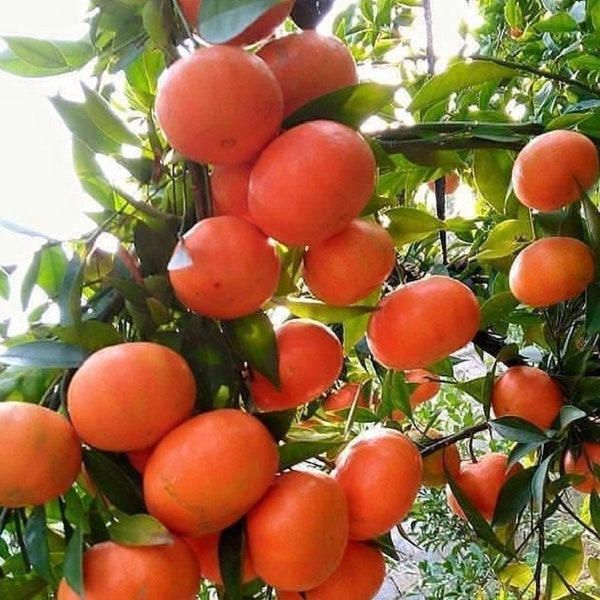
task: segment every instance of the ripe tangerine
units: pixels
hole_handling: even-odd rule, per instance
[[[252,220],[269,236],[289,246],[307,246],[323,240],[342,231],[359,215],[370,199],[374,191],[376,168],[374,157],[368,144],[357,132],[342,124],[325,120],[314,120],[291,128],[272,141],[261,153],[252,171],[250,178],[248,205]]]
[[[477,299],[471,290],[463,283],[446,276],[435,275],[400,286],[382,299],[377,310],[370,317],[367,332],[367,343],[376,360],[388,368],[404,370],[426,367],[446,357],[469,342],[478,330],[480,319],[480,309]]]
[[[91,355],[80,367],[71,380],[67,394],[67,405],[74,429],[84,441],[94,447],[104,450],[123,452],[146,449],[154,445],[167,433],[191,415],[196,398],[196,385],[194,376],[183,357],[170,348],[151,342],[129,342],[102,348]]]
[[[185,307],[204,316],[220,319],[232,319],[250,314],[256,311],[271,297],[277,286],[280,270],[280,262],[274,245],[255,225],[239,217],[231,216],[205,218],[190,229],[176,247],[169,265],[169,277],[176,296]]]
[[[272,483],[278,468],[279,460],[275,443],[268,430],[256,417],[237,409],[217,409],[193,417],[169,433],[156,447],[146,467],[143,481],[145,501],[149,512],[170,530],[189,537],[197,537],[219,531],[236,522],[258,501]]]
[[[214,46],[202,48],[179,60],[169,67],[159,82],[155,105],[157,120],[171,146],[186,157],[200,163],[222,164],[243,162],[252,159],[277,134],[282,120],[283,104],[280,86],[268,66],[257,57],[237,47],[225,46]]]
[[[248,209],[248,190],[251,171],[254,163],[250,161],[248,162],[225,165],[216,165],[213,169],[210,176],[211,196],[214,216],[232,215],[251,221]]]
[[[509,273],[509,284],[511,292],[522,303],[535,307],[549,306],[578,296],[594,278],[595,270],[595,260],[591,249],[583,242],[577,239],[568,237],[549,237],[536,240],[520,252],[511,265]]]
[[[583,442],[580,454],[577,454],[571,449],[567,450],[564,456],[563,461],[564,470],[567,475],[578,475],[583,477],[583,481],[576,482],[572,484],[574,488],[583,493],[590,493],[594,491],[600,494],[600,481],[596,473],[599,466],[600,468],[600,443],[594,442]]]
[[[0,405],[0,447],[4,449],[0,456],[0,506],[7,508],[16,508],[31,505],[41,505],[67,492],[81,471],[82,455],[80,441],[68,420],[60,414],[39,405],[13,401],[2,401]]]

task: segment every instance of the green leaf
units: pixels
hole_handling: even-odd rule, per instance
[[[544,19],[537,21],[534,26],[536,30],[543,32],[558,33],[576,31],[580,28],[574,18],[569,14],[565,12],[560,13],[556,13]]]
[[[33,574],[29,574],[15,577],[5,577],[0,579],[0,597],[12,600],[33,600],[38,598],[41,593],[47,591],[48,583],[43,579]]]
[[[600,260],[600,212],[597,206],[592,202],[588,196],[584,193],[581,200],[582,206],[584,210],[585,220],[591,242],[591,247],[594,252],[597,261]]]
[[[596,586],[600,587],[600,559],[593,557],[588,558],[588,571],[594,582]]]
[[[61,285],[58,296],[58,304],[60,311],[60,325],[65,326],[72,325],[81,321],[81,306],[84,272],[84,266],[79,255],[80,254],[74,253],[68,263]]]
[[[9,48],[0,52],[0,69],[4,70],[13,74],[28,77],[39,77],[52,76],[80,69],[94,57],[94,48],[88,41],[51,41],[25,37],[7,36],[3,38]]]
[[[589,505],[590,509],[590,516],[592,525],[596,531],[596,532],[600,534],[600,497],[596,491],[592,490],[590,497]]]
[[[202,38],[212,44],[224,43],[235,37],[242,32],[268,10],[285,0],[203,0],[200,7],[197,28]]]
[[[542,511],[544,504],[546,483],[551,461],[554,459],[554,455],[552,454],[545,458],[540,464],[536,472],[532,482],[532,496],[534,504],[537,507],[538,511]]]
[[[571,424],[582,419],[587,418],[587,413],[576,407],[572,405],[565,405],[561,407],[559,415],[560,429],[562,431],[566,430]]]
[[[509,291],[496,294],[484,302],[481,307],[481,318],[480,329],[484,330],[495,323],[506,321],[511,312],[517,307],[519,303]]]
[[[519,75],[517,70],[486,61],[472,60],[453,64],[442,73],[434,76],[422,86],[413,98],[407,109],[412,112],[421,110],[449,97],[453,93],[484,83],[498,79],[511,78]]]
[[[27,554],[32,565],[41,576],[50,584],[55,585],[56,582],[51,569],[50,560],[50,552],[48,543],[47,532],[46,515],[44,505],[34,507],[27,522],[24,538],[27,549]]]
[[[586,290],[585,323],[585,328],[588,335],[593,336],[600,333],[600,283],[592,283]]]
[[[133,468],[125,457],[95,450],[84,450],[83,459],[87,470],[93,482],[112,503],[121,511],[128,514],[136,514],[146,512],[142,491],[142,484],[140,475]]]
[[[123,342],[122,337],[114,327],[108,323],[94,320],[90,320],[81,323],[75,326],[59,327],[53,330],[54,335],[63,342],[82,348],[89,352],[93,352],[107,346],[113,345]]]
[[[10,277],[9,273],[0,266],[0,298],[8,300],[10,296]]]
[[[155,518],[147,514],[121,515],[117,521],[109,527],[109,531],[110,539],[120,544],[134,546],[147,546],[167,544],[172,543],[173,539],[170,531]]]
[[[525,245],[532,239],[531,226],[529,222],[512,219],[508,219],[498,224],[491,230],[486,239],[480,247],[480,251],[473,257],[476,260],[491,260],[510,256]]]
[[[398,410],[408,417],[412,417],[412,408],[410,402],[410,388],[406,382],[402,371],[389,370],[386,374],[384,379],[381,393],[382,397],[381,404],[378,410],[378,415],[389,417],[394,410]]]
[[[278,449],[280,461],[280,470],[286,469],[303,462],[310,458],[317,456],[331,450],[335,450],[343,445],[341,442],[329,440],[318,440],[316,441],[291,441],[279,446]]]
[[[51,244],[43,247],[40,251],[40,263],[37,283],[50,298],[55,298],[58,294],[67,269],[68,260],[63,249],[60,245]]]
[[[473,172],[475,180],[475,186],[480,194],[495,210],[501,214],[505,214],[505,208],[508,191],[511,181],[513,158],[509,152],[504,150],[500,150],[476,149],[473,153]]]
[[[307,298],[296,298],[289,296],[285,297],[275,297],[271,299],[272,303],[278,306],[282,306],[288,309],[290,313],[298,317],[313,319],[327,324],[340,323],[375,311],[376,307],[357,305],[340,307],[328,305],[313,299]]]
[[[521,470],[507,479],[500,491],[493,519],[494,526],[507,524],[523,510],[532,497],[531,483],[538,467],[531,467],[526,469]]]
[[[394,240],[395,246],[400,246],[423,239],[442,228],[444,223],[441,220],[427,212],[417,209],[409,207],[398,207],[384,212],[383,224]]]
[[[262,310],[250,315],[233,320],[222,321],[222,328],[229,342],[242,359],[248,362],[251,367],[261,373],[279,389],[279,360],[275,332],[272,324],[267,315]]]
[[[546,598],[553,599],[562,597],[569,594],[569,590],[565,584],[565,582],[570,586],[574,586],[580,575],[584,562],[584,554],[581,536],[577,535],[571,538],[562,544],[552,544],[547,547],[543,555],[543,560],[548,566],[548,574],[546,588]]]
[[[392,101],[396,88],[376,83],[370,82],[346,87],[317,98],[302,106],[285,119],[282,127],[287,128],[312,120],[323,119],[335,121],[356,129],[368,118],[376,113]]]
[[[26,271],[21,285],[20,296],[21,306],[24,311],[26,309],[30,302],[34,287],[37,284],[41,262],[41,250],[34,253],[31,261]]]
[[[83,528],[80,523],[72,533],[71,537],[67,543],[63,566],[63,575],[70,588],[82,597],[84,593],[83,559],[84,543],[84,533]]]
[[[48,369],[55,368],[75,368],[81,365],[89,354],[81,348],[60,341],[44,340],[37,340],[8,347],[0,356],[0,364],[4,364],[19,367]]]
[[[505,439],[522,443],[532,443],[546,441],[548,438],[544,431],[539,428],[535,425],[521,418],[513,416],[507,416],[494,419],[489,421],[489,426]]]
[[[243,600],[243,584],[242,580],[243,570],[243,554],[245,547],[245,531],[243,519],[234,524],[222,531],[219,538],[218,555],[220,568],[226,592],[226,597],[230,600]]]
[[[476,400],[482,404],[484,404],[485,400],[484,390],[487,378],[486,376],[462,382],[456,382],[454,385],[460,390],[466,393]]]

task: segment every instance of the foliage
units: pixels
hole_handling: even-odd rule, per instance
[[[582,296],[541,310],[519,305],[509,290],[508,270],[516,252],[538,237],[560,234],[584,239],[600,262],[600,218],[597,187],[575,204],[552,213],[533,213],[516,201],[510,182],[515,155],[531,137],[555,128],[575,128],[600,145],[600,0],[479,0],[484,26],[462,34],[480,43],[477,56],[459,55],[438,75],[406,35],[430,7],[428,1],[364,0],[337,15],[333,32],[349,47],[366,80],[361,85],[314,100],[289,117],[284,127],[322,116],[365,129],[379,165],[378,190],[363,213],[387,226],[399,256],[383,291],[430,274],[445,274],[464,282],[477,296],[482,308],[482,327],[473,340],[473,356],[481,358],[476,376],[457,355],[430,367],[444,382],[442,395],[401,422],[391,419],[394,409],[409,413],[410,385],[374,360],[363,337],[378,294],[353,307],[332,307],[312,299],[301,283],[298,250],[278,247],[284,268],[276,296],[259,313],[223,323],[187,312],[175,298],[166,273],[175,243],[196,221],[211,216],[209,167],[187,161],[169,147],[152,113],[159,75],[181,54],[203,44],[170,0],[91,0],[87,38],[76,43],[6,37],[0,68],[23,77],[45,77],[78,70],[82,79],[80,100],[56,96],[51,102],[73,136],[73,162],[83,190],[96,202],[95,229],[69,243],[48,239],[35,254],[19,287],[9,268],[0,267],[0,297],[17,296],[28,319],[28,331],[9,335],[10,323],[0,324],[5,353],[0,356],[0,398],[27,401],[64,411],[66,390],[73,372],[92,351],[121,341],[150,340],[175,348],[188,360],[201,389],[198,412],[218,407],[252,408],[246,377],[249,366],[276,380],[277,361],[272,322],[283,313],[329,323],[345,345],[344,379],[362,383],[376,402],[340,413],[343,421],[328,419],[318,398],[299,410],[260,415],[280,444],[280,458],[283,468],[304,462],[328,467],[336,451],[355,433],[380,421],[401,429],[434,427],[446,432],[436,447],[458,440],[463,458],[501,449],[528,467],[520,489],[503,493],[492,526],[475,518],[467,503],[468,525],[450,514],[439,492],[422,492],[404,529],[424,548],[445,551],[439,562],[420,564],[424,593],[430,598],[474,596],[482,586],[505,598],[600,598],[597,550],[600,533],[600,501],[595,493],[582,504],[560,466],[564,451],[590,439],[598,441],[600,298],[598,276]],[[82,477],[65,496],[40,508],[0,510],[0,598],[48,599],[63,573],[74,588],[81,585],[81,555],[87,545],[111,538],[132,543],[165,538],[160,525],[145,514],[140,477],[123,455],[87,449],[83,459],[92,484]],[[512,364],[540,365],[557,379],[568,398],[555,427],[544,433],[517,419],[497,420],[490,415],[490,391],[496,372]],[[219,19],[219,2],[206,0],[213,39],[227,39],[275,2],[232,1],[242,21]],[[432,195],[422,185],[455,169],[464,183],[460,197],[473,205],[466,215],[438,183]],[[393,89],[367,80],[392,71],[402,82]],[[245,588],[244,598],[266,598],[271,593],[256,585]],[[101,249],[100,240],[107,233],[119,243],[114,254]],[[33,307],[34,289],[43,292],[45,301]],[[204,587],[200,597],[214,597],[222,591]],[[588,581],[577,583],[585,566]]]

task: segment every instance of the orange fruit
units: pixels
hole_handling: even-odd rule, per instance
[[[0,446],[3,450],[0,456],[0,506],[7,508],[15,508],[30,505],[41,505],[65,493],[71,486],[80,473],[82,456],[80,442],[68,420],[60,414],[39,405],[13,401],[2,401],[0,405]]]
[[[317,471],[287,471],[277,477],[273,485],[263,497],[248,513],[246,519],[248,546],[251,560],[259,576],[269,585],[287,591],[301,591],[314,588],[324,582],[334,571],[342,559],[348,540],[348,510],[346,498],[339,484],[327,474]]]
[[[459,475],[461,459],[456,444],[451,444],[432,453],[422,457],[423,469],[422,485],[428,487],[441,487],[447,483],[447,479],[446,472],[449,471],[454,480]],[[442,439],[443,435],[439,431],[429,428],[424,435],[415,430],[411,430],[407,434],[419,447],[425,449],[430,445],[436,441]]]
[[[425,369],[410,369],[405,372],[405,382],[411,384],[416,384],[416,386],[410,394],[409,398],[410,406],[413,411],[418,406],[436,396],[440,389],[441,385],[435,374]],[[391,415],[394,420],[402,420],[407,417],[401,410],[393,410]]]
[[[126,453],[128,459],[133,468],[141,474],[143,474],[154,449],[154,445],[153,447],[132,451]]]
[[[308,319],[294,319],[284,323],[276,329],[276,340],[279,356],[279,367],[280,389],[276,388],[267,378],[257,372],[253,372],[249,385],[255,407],[265,411],[275,411],[297,407],[316,398],[333,384],[341,370],[343,362],[343,351],[339,340],[324,324]]]
[[[201,537],[185,538],[185,540],[192,549],[197,557],[200,568],[200,573],[202,577],[218,585],[222,585],[223,581],[219,557],[219,545],[221,532],[215,532]],[[246,545],[242,558],[242,583],[248,583],[258,577],[250,560]]]
[[[358,383],[344,383],[340,388],[330,393],[323,402],[323,408],[327,411],[332,411],[350,408],[355,400],[356,399],[357,406],[368,407],[368,402],[363,393],[362,385]]]
[[[73,376],[67,392],[67,404],[73,426],[78,435],[89,445],[104,450],[124,452],[149,448],[155,444],[167,433],[191,415],[196,398],[196,386],[194,377],[184,358],[170,348],[151,342],[129,342],[102,348],[87,358]]]
[[[213,46],[200,49],[177,61],[169,67],[159,82],[155,105],[157,119],[170,145],[186,157],[200,163],[237,163],[250,160],[277,134],[282,120],[283,102],[280,87],[271,70],[259,58],[237,47],[223,46]]]
[[[390,274],[394,266],[396,256],[394,243],[390,234],[377,223],[356,218],[342,231],[324,240],[310,245],[304,255],[302,275],[305,283],[314,296],[326,303],[339,306],[350,305],[363,299],[380,287]]]
[[[185,307],[204,316],[220,319],[232,319],[250,314],[256,311],[271,297],[277,286],[280,270],[280,262],[275,247],[261,231],[248,221],[236,216],[223,216],[204,219],[192,227],[178,244],[169,265],[169,278],[176,296]]]
[[[507,457],[499,453],[488,453],[480,458],[476,463],[463,463],[455,480],[456,484],[465,495],[475,509],[479,511],[482,517],[488,521],[492,521],[501,489],[509,477],[513,475],[521,469],[521,465],[517,463],[507,473]],[[449,507],[455,514],[464,519],[467,518],[451,490],[447,486],[447,498]]]
[[[509,416],[517,416],[532,423],[541,429],[549,429],[557,417],[564,402],[564,396],[560,386],[543,370],[527,366],[512,366],[502,374],[493,384],[491,398],[491,406],[496,417]]]
[[[550,237],[536,240],[519,253],[511,265],[509,273],[509,284],[511,292],[522,303],[535,307],[549,306],[578,296],[594,278],[595,270],[595,260],[591,249],[580,240],[568,237]]]
[[[275,443],[268,430],[256,417],[236,409],[217,409],[193,417],[169,433],[155,448],[144,473],[144,495],[148,511],[172,531],[192,538],[222,530],[240,519],[260,498],[272,483],[278,468],[278,455]]]
[[[350,539],[365,540],[374,538],[385,533],[406,517],[415,500],[422,481],[422,461],[416,445],[408,438],[396,430],[381,428],[376,428],[363,432],[350,442],[338,456],[332,476],[341,486],[348,499],[350,522]]]
[[[356,131],[336,122],[324,120],[315,120],[291,128],[272,141],[260,155],[251,173],[249,189],[248,206],[252,220],[268,235],[289,246],[302,246],[314,244],[342,231],[359,215],[370,199],[374,190],[376,167],[374,157],[368,144]]]
[[[347,545],[342,560],[332,575],[317,587],[305,592],[303,596],[296,592],[277,591],[277,600],[339,600],[343,599],[362,600],[372,600],[375,596],[383,583],[385,576],[385,563],[381,550],[375,546],[350,540]]]
[[[377,310],[370,316],[367,333],[367,343],[376,360],[388,368],[399,370],[422,368],[442,359],[467,344],[477,332],[480,320],[480,309],[475,295],[466,285],[449,277],[434,275],[399,287],[382,299]]]
[[[188,545],[181,539],[173,537],[173,543],[150,546],[127,546],[108,541],[93,546],[83,554],[83,569],[85,600],[132,600],[136,599],[153,600],[194,600],[200,583],[197,560]],[[58,591],[57,600],[76,600],[82,598],[62,579]]]
[[[269,9],[248,26],[240,33],[225,43],[235,45],[249,45],[264,39],[273,33],[276,28],[284,21],[291,12],[294,2],[293,0],[280,2]],[[201,0],[178,0],[180,6],[188,23],[194,28],[196,28],[198,21]]]
[[[564,470],[567,475],[578,475],[584,477],[583,481],[573,484],[574,488],[583,493],[590,493],[593,491],[600,494],[600,482],[595,470],[600,467],[600,443],[594,442],[583,442],[581,452],[577,454],[572,450],[567,450],[564,456],[563,462]]]
[[[460,178],[456,172],[453,171],[448,173],[443,176],[444,180],[444,190],[445,194],[450,195],[454,193],[458,188],[460,184]],[[430,191],[435,192],[435,180],[427,182],[427,186]]]
[[[592,141],[584,135],[574,131],[562,130],[553,130],[540,135],[532,139],[518,154],[512,169],[512,182],[515,194],[524,205],[542,211],[553,211],[578,200],[585,191],[591,187],[598,178],[599,170],[598,152]]]
[[[281,87],[284,104],[284,116],[289,115],[301,106],[314,99],[342,88],[358,84],[358,76],[354,60],[348,48],[337,38],[323,35],[314,31],[302,31],[277,38],[266,43],[257,53],[272,70]]]
[[[248,190],[250,175],[254,162],[246,162],[227,165],[216,165],[213,169],[210,176],[211,196],[214,216],[232,215],[251,221],[248,209]]]

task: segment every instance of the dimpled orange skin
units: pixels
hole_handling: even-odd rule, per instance
[[[192,551],[186,543],[174,536],[173,543],[150,546],[126,546],[110,541],[95,545],[83,554],[83,565],[85,600],[194,600],[200,584],[200,578],[197,561]],[[57,600],[78,600],[82,598],[62,579],[58,591]]]
[[[250,314],[258,310],[274,293],[279,279],[280,263],[275,247],[265,235],[250,222],[235,216],[221,216],[203,219],[188,231],[177,245],[169,266],[169,278],[176,296],[185,307],[204,316],[220,319],[232,319]]]
[[[542,429],[549,429],[555,420],[564,404],[564,395],[559,385],[545,372],[540,369],[527,366],[513,366],[503,373],[492,385],[491,406],[496,417],[511,416],[517,416],[530,422]]]
[[[354,130],[336,122],[324,120],[316,120],[301,124],[286,131],[267,146],[260,155],[251,173],[248,200],[248,207],[252,220],[269,236],[289,246],[306,246],[323,240],[342,231],[360,214],[371,198],[374,191],[376,168],[374,157],[368,143]]]
[[[315,31],[307,30],[276,38],[268,42],[256,54],[266,62],[275,75],[281,86],[284,102],[284,115],[287,116],[303,105],[321,96],[358,83],[358,75],[353,57],[347,47],[337,38],[323,35]]]
[[[565,453],[563,461],[564,470],[567,475],[579,475],[584,477],[583,481],[571,484],[574,488],[583,493],[590,493],[593,491],[600,494],[600,482],[594,473],[594,465],[600,466],[600,443],[594,442],[584,442],[581,453],[576,459],[573,451],[569,450]]]
[[[509,284],[511,292],[521,302],[533,307],[544,307],[579,296],[594,278],[595,270],[595,260],[591,249],[584,243],[577,239],[568,237],[550,237],[537,240],[522,250],[512,263],[509,273]]]
[[[283,101],[279,84],[266,64],[257,57],[237,47],[225,46],[213,46],[200,49],[172,64],[159,81],[155,105],[157,120],[171,146],[186,157],[200,163],[227,164],[243,162],[252,159],[277,134],[282,120]]]
[[[578,200],[584,192],[592,186],[598,177],[599,169],[599,161],[597,149],[591,140],[578,132],[563,130],[554,130],[535,137],[519,152],[514,164],[512,174],[512,182],[515,195],[526,206],[543,211],[553,211]]]
[[[249,385],[255,406],[263,411],[277,411],[296,407],[316,398],[333,384],[342,369],[343,361],[343,350],[337,337],[325,325],[308,319],[292,319],[276,329],[276,337],[279,354],[279,367],[280,389],[276,388],[268,379],[257,372],[253,372]]]
[[[276,28],[285,20],[290,13],[294,3],[293,1],[285,1],[277,4],[269,9],[240,33],[226,43],[232,45],[248,45],[259,41],[271,35]],[[201,4],[201,0],[178,0],[185,17],[189,24],[195,28],[197,24],[199,11]]]
[[[7,508],[15,508],[31,505],[41,505],[65,493],[74,482],[81,470],[82,456],[80,442],[71,425],[65,417],[42,406],[14,401],[0,402],[0,446],[3,450],[0,454],[0,506]]]
[[[269,585],[287,591],[301,591],[314,588],[324,582],[334,571],[342,559],[348,540],[348,505],[342,489],[332,477],[320,471],[287,471],[277,477],[273,485],[260,501],[246,515],[247,536],[250,558],[259,576]]]
[[[499,453],[488,453],[480,458],[477,463],[463,463],[455,482],[468,499],[474,508],[478,510],[482,517],[489,522],[492,521],[501,489],[507,479],[523,468],[518,462],[507,472],[507,457]],[[466,519],[465,515],[452,491],[448,487],[446,488],[448,504],[451,510],[459,517]]]
[[[197,557],[200,568],[200,573],[202,577],[218,585],[223,585],[219,555],[219,545],[221,532],[216,532],[200,537],[188,538],[184,538],[186,542],[192,549]],[[242,560],[242,582],[247,583],[257,578],[257,575],[251,562],[248,553],[246,544]]]
[[[350,540],[347,546],[340,564],[331,576],[323,583],[315,588],[305,592],[306,600],[340,600],[344,599],[361,600],[372,600],[380,589],[385,577],[385,562],[381,551],[377,547]],[[298,592],[277,591],[277,600],[304,600]]]
[[[427,367],[466,345],[477,332],[480,321],[480,309],[475,295],[465,284],[445,276],[435,275],[400,286],[382,299],[377,310],[370,316],[367,332],[367,342],[376,360],[388,368],[403,370]]]
[[[344,230],[333,236],[308,247],[303,259],[302,275],[305,283],[315,297],[330,305],[344,306],[353,304],[363,299],[380,287],[390,274],[394,266],[396,256],[394,242],[389,233],[377,223],[361,219],[355,219]]]
[[[129,342],[103,348],[91,355],[79,368],[70,382],[67,394],[67,404],[73,427],[82,440],[94,447],[104,450],[124,452],[149,448],[158,442],[165,434],[190,416],[196,399],[196,386],[194,377],[186,361],[172,349],[152,342]]]
[[[196,537],[222,530],[240,519],[260,498],[273,482],[279,463],[276,445],[268,431],[256,417],[237,409],[218,409],[193,417],[168,434],[156,447],[146,467],[143,480],[144,496],[149,513],[159,520],[170,530],[189,537]]]
[[[350,538],[356,540],[369,540],[385,533],[406,517],[415,500],[422,481],[422,460],[418,449],[412,441],[396,430],[379,428],[360,433],[338,456],[332,476],[342,487],[348,499],[350,522]]]

